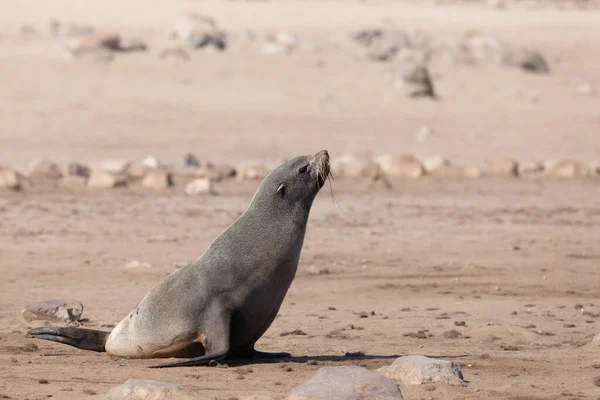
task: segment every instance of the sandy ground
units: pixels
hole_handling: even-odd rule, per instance
[[[32,324],[24,323],[19,310],[30,301],[74,297],[85,305],[83,326],[107,330],[128,313],[148,290],[178,265],[194,259],[246,207],[259,182],[229,182],[219,185],[220,196],[189,198],[176,189],[159,194],[130,188],[105,192],[41,190],[0,194],[0,394],[15,399],[94,398],[130,378],[144,378],[182,384],[207,399],[225,399],[255,394],[283,395],[310,378],[320,366],[353,364],[375,369],[404,354],[442,356],[460,363],[469,387],[401,387],[406,399],[527,399],[600,398],[594,378],[600,375],[600,349],[588,343],[600,330],[600,294],[598,285],[600,262],[600,188],[596,179],[574,181],[481,179],[473,181],[445,181],[429,178],[418,181],[393,181],[393,191],[372,193],[361,182],[333,181],[336,203],[323,191],[314,205],[299,271],[277,319],[259,343],[260,349],[290,351],[295,358],[281,363],[232,365],[226,368],[146,369],[153,361],[112,360],[108,356],[23,338]],[[190,149],[203,160],[233,163],[291,156],[328,149],[333,158],[347,152],[438,154],[466,163],[484,163],[504,154],[523,160],[567,157],[600,162],[600,97],[579,94],[575,88],[585,82],[600,88],[600,15],[597,11],[509,8],[501,11],[485,5],[435,5],[420,2],[286,1],[251,2],[110,0],[77,4],[67,1],[3,0],[0,16],[0,163],[24,167],[39,156],[55,160],[92,162],[110,158],[133,159],[151,154],[175,163]],[[442,100],[410,100],[383,81],[384,65],[357,60],[346,52],[328,47],[329,34],[382,25],[420,29],[440,41],[453,41],[467,29],[478,29],[514,43],[538,47],[551,61],[552,73],[544,77],[488,63],[457,67],[440,56],[431,66]],[[49,18],[85,23],[147,40],[150,52],[119,56],[114,63],[98,64],[68,60],[58,44],[45,33]],[[232,48],[224,53],[193,52],[190,63],[165,63],[156,54],[170,43],[164,32],[182,11],[194,10],[211,15],[233,36]],[[234,38],[246,28],[257,32],[292,31],[317,50],[268,56]],[[41,35],[18,35],[23,23],[39,28]],[[414,139],[423,125],[435,132],[423,143]],[[132,259],[151,263],[151,269],[125,269]],[[327,269],[329,274],[309,275],[307,267]],[[344,357],[345,352],[360,352],[366,357]],[[281,335],[300,328],[306,335]]]
[[[282,395],[310,378],[319,366],[352,364],[375,368],[390,364],[398,354],[445,356],[461,364],[468,388],[433,387],[419,388],[401,387],[406,398],[473,398],[597,398],[600,394],[592,379],[600,373],[593,366],[600,362],[598,347],[588,344],[599,327],[598,281],[600,225],[599,188],[596,182],[542,183],[483,180],[476,182],[441,182],[430,179],[417,182],[395,182],[394,192],[374,195],[351,184],[334,182],[335,205],[326,191],[320,194],[313,208],[299,272],[273,325],[259,343],[260,349],[290,351],[297,359],[275,364],[233,365],[227,368],[146,369],[154,361],[112,360],[105,354],[87,352],[44,341],[25,339],[22,334],[33,324],[24,323],[19,312],[23,304],[36,300],[69,297],[84,302],[85,327],[108,329],[129,312],[149,289],[178,265],[194,259],[246,207],[256,184],[229,183],[221,187],[222,196],[195,199],[176,194],[155,195],[128,189],[104,193],[34,193],[4,197],[0,204],[3,217],[0,227],[1,259],[3,278],[0,317],[0,392],[13,398],[84,398],[90,393],[100,394],[130,378],[153,379],[184,385],[198,391],[200,398],[228,398],[261,393]],[[124,266],[133,259],[151,263],[152,269],[128,269]],[[312,276],[305,270],[313,265],[330,273]],[[346,352],[363,351],[367,357],[357,359],[343,357]],[[426,338],[406,336],[427,329]],[[307,335],[281,335],[299,329]]]

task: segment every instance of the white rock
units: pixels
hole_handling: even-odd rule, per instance
[[[427,173],[430,173],[442,167],[450,165],[450,161],[445,158],[441,156],[428,156],[420,158],[420,159]]]
[[[126,184],[126,180],[122,177],[112,173],[100,170],[93,170],[87,182],[87,186],[91,188],[111,188],[124,185]]]
[[[125,267],[128,269],[144,268],[148,269],[152,267],[151,264],[150,264],[146,262],[142,262],[138,260],[134,260],[128,263],[127,263]]]
[[[173,384],[152,380],[148,380],[128,379],[125,383],[110,390],[104,397],[110,399],[146,400],[165,400],[169,399],[178,400],[191,400],[192,398],[184,389],[181,385]]]
[[[157,158],[153,156],[147,156],[141,160],[141,164],[146,167],[155,169],[162,168],[161,164]]]
[[[53,300],[44,301],[27,304],[22,311],[22,315],[26,321],[42,320],[51,321],[61,321],[65,322],[74,321],[79,321],[83,312],[83,304],[77,301]]]
[[[22,184],[20,175],[15,171],[6,167],[0,167],[0,189],[4,189],[17,190],[21,189]]]
[[[251,180],[262,180],[268,175],[269,171],[264,165],[250,165],[240,170],[239,177],[240,179]]]
[[[418,385],[430,383],[436,383],[447,384],[453,386],[466,386],[459,364],[450,361],[440,360],[417,355],[415,356],[406,356],[396,359],[392,365],[378,369],[383,375],[400,383],[406,385]]]
[[[585,178],[591,176],[591,171],[589,167],[585,162],[578,160],[561,160],[551,166],[548,170],[548,174],[553,177],[558,178]]]
[[[212,183],[210,179],[204,178],[200,178],[192,181],[187,184],[185,188],[185,192],[187,195],[194,196],[204,194],[213,194]]]
[[[165,171],[156,169],[151,170],[147,171],[142,181],[142,186],[150,189],[157,190],[164,190],[173,185],[171,177],[169,173]]]
[[[286,400],[395,400],[402,399],[402,395],[398,386],[395,382],[365,368],[356,366],[337,366],[335,367],[326,367],[320,368],[317,372],[308,382],[293,389]]]

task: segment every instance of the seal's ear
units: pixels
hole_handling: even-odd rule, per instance
[[[282,182],[279,187],[278,186],[277,193],[283,198],[285,194],[285,186]]]

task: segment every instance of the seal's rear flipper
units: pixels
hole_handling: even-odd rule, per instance
[[[25,337],[42,339],[66,344],[77,348],[100,352],[105,352],[105,344],[109,336],[110,332],[99,331],[95,330],[72,327],[43,327],[30,330]]]

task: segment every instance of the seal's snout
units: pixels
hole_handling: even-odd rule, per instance
[[[316,166],[316,170],[319,190],[325,183],[330,173],[329,154],[327,150],[323,150],[315,154],[314,158],[314,162]]]

